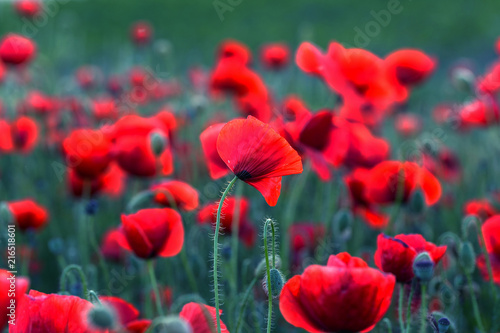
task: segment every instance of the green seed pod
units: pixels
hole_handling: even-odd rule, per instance
[[[255,268],[254,272],[254,276],[257,278],[259,278],[263,276],[266,272],[266,261],[264,257],[259,263],[257,267]],[[279,269],[281,266],[281,259],[279,255],[276,255],[276,261],[275,259],[276,267],[274,267]],[[272,255],[269,256],[269,261],[270,265],[272,265],[273,259]]]
[[[462,267],[467,274],[471,274],[474,272],[476,264],[476,255],[473,247],[471,243],[467,241],[462,243],[461,244],[459,250],[459,261]]]
[[[167,139],[163,133],[159,131],[153,131],[150,135],[150,144],[153,152],[156,157],[160,156],[164,151],[168,144]]]
[[[333,219],[333,230],[335,238],[339,237],[345,239],[350,237],[352,229],[353,220],[353,216],[351,211],[344,209],[340,209],[335,215]]]
[[[438,320],[438,332],[441,333],[446,333],[448,330],[451,324],[450,320],[448,318],[444,317]]]
[[[91,325],[96,328],[104,330],[112,330],[116,327],[117,319],[115,314],[113,310],[107,306],[103,305],[95,305],[88,313],[88,320]]]
[[[434,269],[434,263],[433,261],[427,252],[423,252],[418,254],[413,263],[413,271],[415,275],[419,280],[423,282],[427,282],[431,280],[433,275]]]
[[[419,214],[423,213],[426,207],[423,193],[421,189],[416,189],[412,194],[410,198],[408,207],[409,211],[415,214]]]
[[[173,316],[169,316],[162,318],[158,321],[153,323],[153,327],[152,332],[157,333],[193,333],[190,325],[183,319],[177,316],[171,315]]]
[[[271,291],[273,298],[277,298],[280,294],[283,287],[285,283],[285,279],[283,275],[278,269],[274,268],[270,269],[270,275]],[[264,291],[265,291],[267,295],[269,292],[267,274],[264,277],[263,281],[263,285]]]

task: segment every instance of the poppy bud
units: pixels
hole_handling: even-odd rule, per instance
[[[456,303],[456,296],[454,291],[452,287],[449,283],[444,283],[440,290],[440,298],[443,303],[446,307],[448,307]]]
[[[473,273],[476,265],[476,255],[473,247],[471,243],[467,241],[461,244],[459,250],[459,261],[464,270],[467,274],[469,274]]]
[[[351,232],[353,217],[352,213],[349,210],[341,209],[335,215],[333,219],[333,229],[336,237],[337,236],[343,238],[347,238],[350,236]]]
[[[423,252],[418,254],[413,263],[413,271],[415,275],[420,281],[425,282],[430,281],[433,275],[434,269],[434,263],[430,256],[427,252]]]
[[[254,276],[258,278],[264,275],[266,271],[266,261],[264,257],[259,263],[255,270],[254,271]],[[275,259],[275,266],[276,268],[280,268],[281,266],[281,258],[277,255]],[[269,262],[272,263],[272,256],[269,256]]]
[[[0,223],[9,225],[13,223],[13,216],[11,211],[8,207],[8,206],[5,202],[1,202],[3,203],[0,203]]]
[[[474,91],[474,88],[476,79],[473,73],[469,68],[460,67],[453,70],[451,79],[454,87],[459,91],[469,93]]]
[[[158,131],[153,131],[150,135],[150,142],[151,148],[153,152],[157,157],[161,155],[164,151],[167,145],[167,140],[165,136],[162,132]]]
[[[164,332],[175,333],[193,333],[193,332],[189,324],[183,319],[179,317],[175,316],[169,316],[162,319],[151,332],[156,333],[160,333]]]
[[[48,245],[49,250],[54,254],[56,255],[60,255],[64,253],[65,249],[65,245],[63,240],[61,238],[57,237],[58,238],[53,238],[49,240]]]
[[[445,317],[444,317],[438,320],[438,332],[441,333],[446,333],[448,330],[451,324],[449,319]]]
[[[424,210],[426,206],[425,203],[425,199],[423,193],[420,189],[416,189],[412,194],[410,198],[409,205],[408,209],[409,208],[410,212],[417,214],[421,214]]]
[[[283,275],[278,269],[274,268],[272,268],[269,273],[271,286],[271,293],[274,299],[280,295],[281,291],[282,290],[285,283],[285,279]],[[264,277],[263,281],[263,285],[264,291],[265,291],[267,295],[269,293],[268,282],[267,273]]]
[[[96,305],[89,311],[88,315],[88,319],[92,326],[96,328],[105,330],[112,329],[116,327],[116,318],[115,314],[112,309],[106,306],[100,305]]]

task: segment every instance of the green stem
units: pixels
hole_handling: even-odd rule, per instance
[[[411,306],[413,297],[415,290],[415,286],[416,282],[417,281],[413,280],[411,286],[410,294],[408,300],[406,316],[406,322],[407,320],[406,327],[406,331],[402,331],[408,333],[410,332],[411,318]]]
[[[238,257],[239,233],[240,219],[241,221],[240,212],[240,204],[242,193],[243,187],[241,183],[240,185],[236,187],[235,202],[236,202],[234,211],[232,224],[231,245],[231,266],[232,274],[231,283],[232,295],[236,296],[238,292]]]
[[[97,303],[101,305],[102,305],[102,304],[98,296],[95,292],[96,291],[90,290],[88,293],[88,298],[91,303]],[[96,302],[93,302],[92,299],[93,298]]]
[[[98,255],[99,265],[103,273],[105,282],[106,284],[109,283],[110,279],[105,259],[99,247],[96,236],[94,228],[94,223],[93,218],[89,217],[88,220],[89,237],[91,245],[93,249],[97,254]]]
[[[474,293],[472,278],[470,273],[465,273],[468,282],[469,290],[471,297],[472,304],[473,308],[474,316],[476,320],[479,329],[481,333],[485,333],[486,332],[483,325],[480,314],[479,309],[477,302],[476,297]]]
[[[153,290],[155,294],[155,298],[158,314],[163,317],[163,311],[161,303],[161,299],[159,290],[154,270],[154,261],[152,260],[148,260],[146,264],[148,268],[149,274],[151,281]]]
[[[77,272],[80,278],[82,285],[82,289],[83,297],[86,298],[88,293],[87,285],[87,281],[84,273],[80,265],[71,264],[71,265],[66,266],[61,275],[60,282],[60,291],[63,292],[67,291],[66,287],[67,283],[67,279],[69,272],[73,270]]]
[[[89,202],[91,195],[91,190],[92,184],[90,180],[83,180],[82,189],[82,195],[81,199],[82,205],[82,210],[80,213],[81,215],[79,219],[79,238],[81,258],[81,263],[83,268],[86,269],[89,263],[89,258],[87,238],[88,233],[87,230],[87,215],[85,209],[85,205]]]
[[[421,283],[421,318],[420,329],[420,333],[424,333],[426,332],[427,324],[427,303],[426,305],[427,299],[426,301],[427,284],[425,283]]]
[[[182,265],[183,265],[190,284],[190,286],[193,292],[198,293],[198,290],[195,278],[187,257],[185,248],[184,247],[181,251],[180,256]]]
[[[220,224],[220,218],[223,205],[225,199],[238,178],[235,176],[230,182],[223,193],[220,200],[217,212],[215,231],[214,238],[214,258],[213,271],[214,287],[215,301],[216,313],[217,329],[218,333],[221,333],[221,322],[219,310],[220,309],[219,302],[219,297],[218,274],[218,243]]]
[[[272,301],[273,297],[271,279],[270,274],[270,270],[268,248],[268,242],[267,238],[268,230],[268,226],[271,225],[272,231],[272,240],[273,262],[273,267],[275,267],[275,230],[273,221],[271,219],[267,219],[264,226],[264,246],[265,252],[266,268],[268,299],[268,314],[267,329],[267,333],[271,333],[272,313]]]
[[[240,332],[240,328],[242,321],[243,315],[244,309],[245,311],[247,301],[249,297],[250,293],[254,287],[257,281],[257,277],[254,277],[250,284],[246,290],[241,304],[239,313],[235,332],[238,333]]]
[[[399,321],[401,332],[405,332],[405,328],[403,320],[403,312],[404,292],[404,284],[402,283],[400,283],[399,293],[398,312],[399,317]]]
[[[383,323],[385,324],[387,328],[387,332],[390,333],[392,333],[392,325],[389,319],[388,318],[384,318],[382,322]]]

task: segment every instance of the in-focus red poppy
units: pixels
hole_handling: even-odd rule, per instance
[[[119,325],[118,329],[109,331],[109,333],[122,333],[120,332],[128,333],[145,332],[150,325],[152,320],[143,319],[139,319],[139,312],[133,305],[122,299],[118,297],[112,296],[100,296],[99,298],[103,305],[110,307],[114,311],[117,316]]]
[[[421,131],[422,127],[422,120],[418,115],[410,113],[403,113],[397,115],[395,121],[395,127],[397,131],[401,136],[408,137],[413,136],[417,134]]]
[[[12,139],[13,147],[17,150],[25,153],[29,152],[33,149],[37,142],[39,132],[37,123],[32,119],[26,116],[22,116],[13,121],[10,126],[10,131]]]
[[[115,228],[107,231],[103,237],[101,244],[100,249],[104,257],[105,258],[110,261],[119,263],[122,262],[125,257],[125,252],[123,248],[120,244],[120,240],[122,236],[122,232],[119,228]]]
[[[17,306],[15,325],[9,325],[9,332],[16,333],[36,332],[39,333],[52,333],[56,332],[67,333],[97,333],[98,331],[92,329],[90,324],[87,320],[87,314],[93,305],[88,301],[75,296],[70,296],[55,294],[45,294],[31,289],[28,295],[24,295],[22,300]]]
[[[325,236],[325,230],[324,225],[312,223],[294,223],[290,228],[288,233],[290,238],[293,266],[298,267],[306,257],[314,256],[314,252],[320,241]]]
[[[215,332],[217,327],[216,314],[216,309],[213,307],[204,304],[192,302],[185,304],[178,316],[183,319],[191,326],[192,332],[201,333],[210,333]],[[220,326],[221,332],[230,333],[225,325],[221,320]],[[222,310],[220,310],[220,314],[222,314]]]
[[[10,65],[20,65],[28,63],[35,55],[36,51],[36,47],[35,43],[31,40],[25,37],[16,34],[10,33],[2,38],[0,42],[0,58],[5,64]]]
[[[198,191],[190,185],[184,182],[177,180],[167,180],[151,186],[151,191],[155,192],[154,201],[162,206],[174,208],[182,210],[189,211],[196,209],[199,204],[199,198]]]
[[[276,206],[281,188],[281,176],[301,173],[303,169],[301,158],[285,139],[278,134],[270,125],[264,123],[249,115],[248,119],[239,119],[228,122],[221,130],[217,142],[217,150],[221,158],[231,170],[236,177],[254,187],[262,194],[270,206]]]
[[[134,214],[126,215],[121,216],[122,223],[121,228],[122,232],[122,236],[119,240],[122,247],[130,251],[133,251],[136,256],[143,259],[149,259],[157,257],[169,257],[177,255],[181,251],[184,240],[184,229],[180,215],[175,210],[168,208],[158,209],[153,208],[149,209],[143,209]]]
[[[482,232],[484,237],[485,245],[492,267],[493,279],[496,284],[500,285],[500,215],[495,215],[483,223],[482,228]],[[489,280],[488,270],[486,260],[483,254],[480,254],[477,259],[477,265],[482,275],[485,280]]]
[[[1,308],[0,313],[0,330],[3,330],[7,327],[8,321],[16,317],[16,310],[29,287],[29,280],[27,277],[19,276],[14,276],[6,270],[0,268],[0,304]],[[10,287],[13,282],[15,288]]]
[[[370,170],[368,176],[365,189],[366,197],[370,202],[380,204],[387,204],[396,202],[399,199],[403,202],[407,202],[414,191],[420,188],[423,192],[424,198],[427,205],[432,205],[436,203],[441,196],[442,190],[439,181],[426,169],[421,167],[415,162],[383,161]],[[399,188],[401,188],[401,199],[397,197]]]
[[[47,223],[49,216],[48,212],[45,208],[34,201],[30,199],[24,199],[26,200],[15,201],[7,203],[9,208],[18,227],[21,231],[25,231],[29,229],[37,230],[43,227]]]
[[[477,200],[471,200],[466,202],[464,206],[464,215],[475,215],[484,220],[494,216],[500,213],[500,211],[487,199],[481,199]]]
[[[312,265],[306,268],[302,275],[296,275],[285,284],[280,296],[280,309],[283,316],[290,324],[304,329],[309,332],[319,333],[324,332],[366,332],[371,330],[383,317],[389,308],[395,284],[395,277],[391,274],[386,274],[368,266],[361,258],[352,257],[346,252],[330,256],[326,266]]]
[[[277,70],[281,69],[287,66],[290,60],[290,50],[286,44],[279,43],[270,44],[266,45],[262,48],[261,55],[261,60],[265,67],[270,69]]]
[[[14,6],[19,15],[31,18],[37,15],[41,12],[42,8],[42,3],[38,0],[17,0],[14,2]]]
[[[200,134],[200,138],[201,144],[205,159],[210,175],[212,179],[218,179],[223,177],[230,173],[230,170],[225,163],[221,158],[217,150],[217,139],[222,128],[224,127],[225,123],[217,123],[210,126],[206,129]]]
[[[83,129],[73,130],[63,142],[63,150],[69,166],[73,168],[78,175],[82,178],[90,180],[97,178],[105,172],[109,166],[112,160],[112,153],[111,155],[112,144],[108,138],[102,130]]]
[[[153,32],[153,28],[152,27],[148,22],[144,21],[139,21],[134,24],[131,29],[131,37],[134,43],[138,45],[143,45],[149,43],[152,37]]]
[[[251,52],[247,46],[242,43],[235,40],[226,40],[220,44],[218,48],[217,55],[218,60],[226,60],[230,59],[235,61],[242,65],[248,65],[251,61],[251,56],[252,58]]]
[[[247,246],[252,246],[255,242],[256,233],[254,225],[250,222],[248,218],[249,200],[244,197],[237,199],[234,197],[227,197],[224,202],[221,213],[221,218],[220,220],[221,226],[225,233],[230,234],[232,233],[234,222],[238,219],[239,223],[238,236],[243,243]],[[197,215],[198,223],[205,224],[215,225],[216,221],[216,215],[218,207],[218,202],[208,204],[201,208]]]
[[[395,274],[397,282],[404,283],[410,283],[414,276],[413,269],[413,262],[416,256],[422,252],[428,252],[435,265],[442,259],[448,246],[437,246],[431,242],[427,242],[420,234],[401,234],[394,237],[390,237],[384,234],[380,234],[377,238],[377,249],[374,257],[376,266],[385,272]]]

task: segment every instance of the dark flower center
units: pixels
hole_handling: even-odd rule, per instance
[[[251,174],[247,171],[245,170],[243,170],[239,172],[236,175],[239,179],[244,181],[249,179],[252,178]]]

